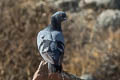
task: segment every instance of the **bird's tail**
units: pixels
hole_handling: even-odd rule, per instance
[[[61,73],[62,69],[62,65],[57,65],[49,63],[48,64],[48,69],[50,73],[53,73],[57,72]]]

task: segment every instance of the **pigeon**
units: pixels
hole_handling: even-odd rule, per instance
[[[40,53],[40,54],[44,60],[48,63],[48,69],[49,73],[53,73],[57,72],[61,73],[62,69],[62,65],[64,53],[64,47],[65,49],[64,41],[64,37],[62,32],[61,23],[67,19],[67,17],[66,13],[62,11],[59,11],[55,13],[51,16],[51,21],[50,25],[49,25],[45,28],[40,31],[37,36],[37,43],[38,49]]]

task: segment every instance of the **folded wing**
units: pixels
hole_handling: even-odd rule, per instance
[[[54,38],[54,35],[52,39],[50,34],[47,34],[47,36],[44,34],[38,34],[37,41],[38,48],[42,57],[43,57],[43,59],[49,63],[53,64],[60,65],[63,59],[64,51],[64,43],[62,41],[58,41],[58,40]]]

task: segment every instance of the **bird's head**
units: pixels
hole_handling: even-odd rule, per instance
[[[61,26],[61,23],[67,19],[67,17],[66,13],[62,11],[57,11],[59,12],[54,13],[51,18],[51,24],[55,26],[58,26],[56,25]]]

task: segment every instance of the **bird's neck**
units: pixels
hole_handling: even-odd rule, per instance
[[[62,31],[61,27],[61,23],[51,23],[51,27],[53,30]]]

